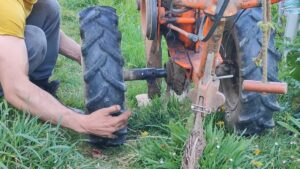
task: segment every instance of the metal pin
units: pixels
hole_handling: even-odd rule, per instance
[[[233,75],[227,75],[223,76],[215,77],[214,80],[218,80],[225,79],[233,78],[235,76]]]

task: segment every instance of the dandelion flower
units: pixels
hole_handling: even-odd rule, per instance
[[[254,150],[253,154],[257,156],[258,155],[261,153],[261,150],[257,148],[257,149]]]
[[[283,160],[282,163],[284,164],[288,161],[285,160]]]
[[[225,110],[225,106],[221,106],[220,108],[220,112],[225,112],[226,108]]]
[[[220,127],[224,127],[224,121],[219,121],[215,124]]]
[[[217,145],[216,148],[219,149],[220,149],[220,145]]]
[[[233,162],[233,159],[231,158],[228,160],[231,162]]]
[[[278,142],[275,142],[275,146],[278,146],[279,145]]]
[[[263,163],[259,161],[253,160],[251,162],[252,165],[258,168],[262,167],[263,165]]]
[[[145,137],[149,136],[149,132],[145,131],[143,131],[142,133],[141,131],[141,136],[140,134],[141,138],[145,138]]]

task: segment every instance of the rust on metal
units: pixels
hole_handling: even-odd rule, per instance
[[[154,68],[161,68],[162,66],[162,59],[161,42],[161,38],[159,21],[159,17],[161,14],[159,9],[160,9],[161,0],[158,0],[158,5],[157,9],[158,13],[157,20],[158,18],[158,25],[156,25],[157,28],[156,33],[157,33],[154,39],[152,40],[148,40],[147,35],[147,31],[149,23],[147,16],[147,7],[146,0],[140,0],[139,4],[140,8],[141,21],[142,33],[145,38],[145,50],[147,62],[147,67]],[[160,95],[160,88],[161,80],[159,79],[155,79],[151,81],[148,81],[148,92],[149,98],[153,98]]]

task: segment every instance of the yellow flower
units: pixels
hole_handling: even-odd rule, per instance
[[[253,160],[252,159],[251,164],[258,168],[262,167],[263,165],[263,163],[259,161]]]
[[[257,150],[256,148],[253,152],[256,156],[260,154],[261,152],[261,150],[257,148]]]
[[[226,111],[224,106],[221,106],[219,110],[220,110],[220,112],[224,113]]]
[[[143,131],[142,133],[141,131],[141,136],[140,134],[141,138],[144,138],[150,135],[149,134],[147,131]]]
[[[216,124],[217,126],[222,127],[224,126],[224,121],[218,121]]]

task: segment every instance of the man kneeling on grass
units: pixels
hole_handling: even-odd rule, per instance
[[[62,126],[69,128],[80,133],[91,134],[111,138],[114,132],[126,126],[130,111],[116,117],[111,116],[111,113],[120,112],[120,106],[114,106],[99,110],[90,115],[83,115],[76,113],[59,103],[53,96],[59,85],[59,81],[48,82],[54,68],[59,52],[64,55],[76,61],[81,64],[81,52],[80,45],[65,35],[60,29],[60,10],[57,0],[0,0],[0,81],[2,89],[0,87],[0,95],[5,97],[6,100],[14,106],[22,110],[30,112],[33,115],[37,116],[46,121],[49,121],[55,124],[60,121]]]

